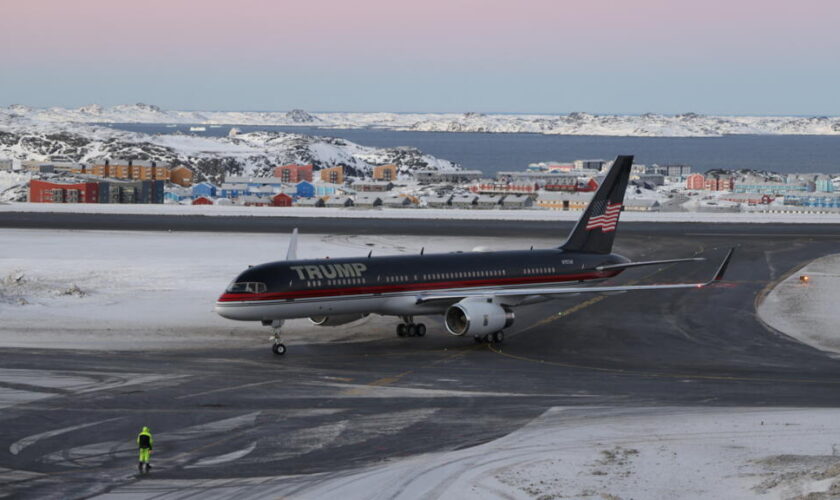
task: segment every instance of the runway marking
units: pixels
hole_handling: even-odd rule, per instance
[[[360,395],[365,393],[371,388],[385,386],[395,383],[407,375],[413,373],[413,369],[390,377],[384,377],[373,381],[360,387],[356,387],[342,391],[342,395]]]
[[[545,325],[563,318],[569,315],[596,304],[611,296],[609,295],[599,295],[569,308],[556,314],[543,319],[520,331],[515,333],[514,336],[517,336],[526,332],[532,331],[534,328]],[[627,282],[627,285],[634,285],[663,271],[677,265],[675,264],[670,264],[658,268],[652,272],[638,279]],[[694,253],[695,256],[701,254],[706,248],[702,244]],[[487,347],[493,350],[489,343]]]
[[[518,360],[564,367],[612,373],[645,376],[655,378],[665,378],[699,380],[746,381],[819,384],[840,385],[840,380],[793,379],[779,378],[745,377],[718,375],[696,375],[656,372],[632,371],[616,368],[595,367],[562,362],[549,361],[506,353],[489,343],[486,348],[497,354]],[[608,295],[602,295],[578,304],[554,316],[550,316],[517,333],[517,335],[532,330],[537,327],[559,320],[568,315],[598,303],[608,297]],[[631,281],[630,284],[635,284],[672,266],[673,264],[652,272],[639,280]],[[793,274],[798,267],[786,275]],[[757,281],[754,283],[763,283],[763,281]],[[749,280],[742,283],[750,283]]]

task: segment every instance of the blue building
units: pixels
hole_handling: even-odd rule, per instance
[[[827,194],[825,195],[811,194],[813,195],[786,195],[784,198],[784,204],[787,205],[811,207],[830,208],[840,208],[840,196]]]
[[[299,198],[310,198],[315,196],[315,189],[313,184],[307,181],[300,181],[296,186],[296,191],[295,196]]]
[[[197,197],[201,196],[212,197],[210,198],[216,197],[217,191],[217,187],[209,182],[202,182],[192,186],[192,197],[196,198]]]
[[[335,195],[340,185],[331,183],[319,183],[314,185],[314,196],[330,196]]]
[[[248,190],[249,186],[246,184],[234,184],[226,183],[221,185],[220,193],[222,198],[234,199],[248,194]]]
[[[817,192],[825,192],[830,193],[835,191],[834,186],[830,177],[826,175],[821,175],[816,178],[815,184],[815,188]]]

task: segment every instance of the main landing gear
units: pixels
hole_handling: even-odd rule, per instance
[[[499,331],[481,336],[477,335],[473,337],[476,343],[492,343],[501,344],[504,340],[504,331]]]
[[[409,316],[405,316],[401,318],[404,322],[399,324],[396,329],[396,332],[399,337],[423,337],[426,333],[426,326],[422,323],[413,323],[413,317]]]
[[[270,322],[271,327],[272,325],[273,331],[272,336],[269,338],[272,342],[272,352],[276,355],[281,355],[285,354],[286,350],[285,345],[281,341],[280,336],[281,332],[280,329],[283,323],[283,320],[274,320]]]

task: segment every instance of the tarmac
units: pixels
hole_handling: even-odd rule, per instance
[[[250,496],[304,495],[306,485],[358,468],[420,454],[469,448],[508,435],[554,407],[575,407],[594,414],[601,408],[714,407],[840,407],[840,361],[764,325],[755,315],[756,305],[775,283],[813,259],[837,252],[840,230],[837,225],[721,224],[635,224],[621,224],[616,242],[630,258],[645,259],[698,254],[709,258],[704,263],[629,270],[615,282],[642,284],[708,280],[728,247],[738,246],[724,283],[707,289],[572,297],[521,308],[502,345],[477,345],[469,338],[450,337],[436,322],[425,338],[397,338],[389,327],[377,341],[296,345],[283,357],[273,356],[267,343],[239,348],[125,352],[1,348],[0,353],[0,495],[31,498],[75,498],[102,495],[181,498],[236,482]],[[295,226],[312,233],[508,235],[515,238],[567,232],[571,224],[505,222],[313,220],[132,216],[92,216],[0,214],[0,227],[286,232]],[[156,441],[151,477],[137,478],[134,438],[142,425],[150,425]]]

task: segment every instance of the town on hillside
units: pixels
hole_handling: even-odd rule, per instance
[[[403,174],[392,164],[375,166],[369,177],[361,178],[346,175],[343,165],[317,169],[312,165],[277,165],[270,176],[226,176],[221,184],[194,181],[195,174],[189,167],[145,160],[116,158],[85,164],[56,157],[48,161],[22,161],[0,160],[0,175],[15,175],[22,181],[0,192],[6,200],[39,203],[90,203],[210,205],[273,207],[327,207],[369,209],[385,208],[447,208],[481,210],[506,209],[583,210],[612,162],[602,160],[532,163],[525,169],[498,172],[494,178],[488,178],[479,170],[417,170],[408,175]],[[781,175],[768,172],[715,170],[704,174],[693,173],[690,165],[637,165],[633,166],[624,210],[637,211],[840,213],[840,176],[812,173]]]

